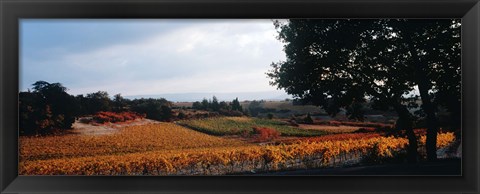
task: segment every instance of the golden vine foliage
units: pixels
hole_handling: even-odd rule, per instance
[[[250,170],[267,170],[285,168],[296,161],[302,165],[312,163],[317,166],[327,165],[343,154],[356,153],[360,155],[369,153],[373,151],[381,157],[390,157],[393,153],[403,150],[409,142],[405,138],[385,137],[379,137],[322,141],[302,141],[292,144],[270,145],[264,146],[243,144],[239,143],[227,144],[233,140],[217,139],[217,144],[210,142],[210,136],[192,136],[205,139],[176,139],[169,142],[176,143],[176,148],[168,151],[143,151],[136,153],[128,153],[113,155],[108,154],[91,156],[80,155],[74,158],[56,158],[45,160],[22,160],[19,169],[21,175],[145,175],[195,174],[215,174],[238,173]],[[446,146],[454,140],[453,133],[438,134],[438,147]],[[145,141],[153,141],[154,138],[119,135],[110,137],[120,138],[146,138]],[[204,147],[203,141],[209,142],[210,147]],[[124,144],[132,140],[123,140]],[[193,144],[202,144],[202,146],[193,146]],[[167,137],[162,141],[166,141],[171,137]],[[174,124],[164,124],[169,127]],[[173,126],[170,130],[179,128]],[[142,128],[132,128],[137,131]],[[155,129],[159,126],[150,126]],[[161,139],[160,135],[154,136]],[[149,135],[155,134],[156,130]],[[76,152],[70,150],[71,154]]]
[[[437,138],[437,148],[445,147],[446,146],[450,144],[455,138],[455,136],[453,132],[446,132],[448,133],[443,133],[438,135]],[[420,138],[420,142],[421,144],[425,144],[426,142],[426,136],[424,135],[423,134]]]
[[[155,151],[161,150],[165,152],[175,150],[199,148],[238,146],[245,144],[242,141],[217,137],[208,135],[198,132],[170,123],[160,123],[158,124],[151,124],[135,126],[129,126],[121,129],[117,133],[105,135],[72,135],[58,136],[36,137],[20,137],[20,161],[39,160],[66,158],[73,158],[91,156],[114,155],[121,155],[131,153]]]

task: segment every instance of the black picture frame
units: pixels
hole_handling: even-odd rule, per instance
[[[0,0],[1,46],[0,87],[0,193],[89,193],[122,192],[131,193],[135,192],[182,193],[346,193],[428,193],[479,193],[479,113],[480,18],[480,4],[478,0],[241,0],[97,0]],[[199,177],[190,176],[156,177],[124,176],[18,176],[18,130],[17,126],[18,120],[19,30],[19,20],[23,18],[462,18],[462,113],[463,143],[462,176],[325,176],[299,177],[293,176],[283,177],[235,176],[227,177],[223,176]]]

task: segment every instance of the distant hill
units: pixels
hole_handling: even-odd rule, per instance
[[[275,101],[284,100],[287,98],[293,98],[289,95],[283,91],[276,91],[247,92],[223,93],[213,93],[215,92],[207,93],[174,93],[166,94],[148,95],[144,95],[126,96],[124,97],[129,99],[142,98],[164,98],[170,101],[177,102],[191,102],[200,101],[205,98],[210,99],[215,95],[219,101],[230,101],[238,97],[239,101],[250,100],[270,100]]]

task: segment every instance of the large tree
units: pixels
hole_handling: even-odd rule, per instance
[[[19,96],[20,126],[20,134],[35,134],[37,135],[49,133],[54,129],[69,129],[75,120],[78,110],[75,102],[75,98],[67,93],[67,88],[58,83],[49,83],[45,81],[38,81],[33,84],[33,91],[24,92],[20,92]]]
[[[417,153],[417,140],[412,128],[413,116],[408,109],[408,105],[415,105],[416,96],[410,94],[415,87],[419,88],[423,103],[422,109],[426,112],[429,126],[427,138],[427,147],[430,160],[436,158],[435,152],[436,132],[438,128],[436,124],[435,107],[431,101],[429,92],[432,88],[432,83],[428,75],[444,75],[440,68],[432,68],[435,64],[446,60],[427,61],[422,59],[433,55],[432,44],[442,45],[442,41],[451,38],[443,35],[443,39],[434,41],[430,39],[451,29],[451,20],[440,20],[427,22],[420,20],[413,22],[409,20],[290,20],[286,23],[275,22],[279,34],[278,38],[285,43],[284,49],[288,60],[272,64],[273,69],[266,75],[273,79],[271,84],[283,89],[296,97],[323,107],[327,112],[334,114],[342,107],[347,107],[365,98],[369,98],[376,104],[385,106],[375,106],[385,108],[389,106],[397,112],[398,116],[397,127],[406,130],[409,141],[409,161],[415,162]],[[426,40],[430,40],[430,44],[426,46],[421,44]],[[437,24],[446,24],[440,27],[434,28]],[[459,64],[446,63],[451,66]]]
[[[128,109],[128,106],[129,100],[122,97],[120,93],[115,95],[114,94],[113,102],[112,100],[113,105],[112,110],[119,112],[124,111]]]
[[[425,112],[427,124],[427,141],[426,146],[428,159],[433,160],[437,159],[436,150],[436,143],[438,128],[438,119],[436,115],[436,105],[433,100],[434,94],[438,97],[442,97],[446,91],[450,96],[445,99],[446,103],[439,103],[448,107],[453,114],[459,113],[460,105],[460,56],[460,22],[456,20],[391,20],[390,24],[400,38],[397,42],[398,47],[405,47],[397,54],[409,55],[404,62],[413,68],[415,78],[411,78],[416,82],[422,101],[422,110]]]
[[[150,98],[146,99],[143,98],[139,99],[135,99],[131,101],[131,110],[135,112],[145,114],[147,118],[162,121],[169,121],[172,119],[173,115],[171,108],[173,105],[173,103],[163,98],[157,99]]]
[[[33,84],[33,92],[38,94],[41,99],[45,104],[49,106],[54,117],[56,117],[56,127],[66,129],[70,128],[74,121],[78,111],[78,108],[75,104],[75,98],[71,95],[70,95],[65,91],[69,90],[60,83],[50,83],[43,81],[38,81]]]
[[[100,111],[111,111],[112,107],[112,101],[109,96],[109,94],[105,91],[100,91],[96,92],[87,94],[85,98],[85,103],[87,104],[83,104],[89,115],[90,114],[94,114]]]

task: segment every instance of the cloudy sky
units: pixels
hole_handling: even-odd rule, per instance
[[[106,90],[111,95],[119,93],[125,96],[132,95],[150,95],[174,93],[199,93],[203,92],[216,93],[275,91],[275,87],[269,85],[265,74],[270,68],[269,64],[285,59],[281,44],[276,38],[276,32],[271,20],[143,20],[57,20],[23,19],[21,25],[20,90],[25,91],[36,81],[60,82],[69,89],[70,94],[83,94]]]

